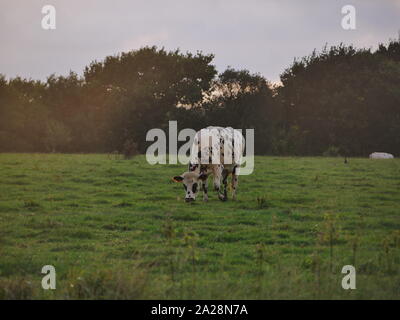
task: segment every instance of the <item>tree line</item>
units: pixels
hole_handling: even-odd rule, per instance
[[[260,154],[291,155],[322,155],[365,156],[374,151],[382,151],[400,154],[400,40],[392,40],[385,44],[381,44],[376,50],[356,48],[344,45],[325,47],[319,52],[314,50],[310,55],[296,60],[280,75],[281,85],[273,85],[259,74],[253,74],[246,70],[227,69],[219,74],[212,63],[214,56],[200,52],[195,54],[150,47],[106,57],[103,61],[94,61],[85,68],[82,77],[73,72],[66,76],[49,76],[46,81],[17,78],[7,79],[0,74],[0,152],[99,152],[144,153],[149,143],[145,139],[147,131],[153,128],[167,129],[169,120],[178,120],[178,129],[191,128],[197,130],[210,125],[226,126],[255,129],[255,153]]]

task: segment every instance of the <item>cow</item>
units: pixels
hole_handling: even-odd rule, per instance
[[[232,200],[236,199],[236,191],[238,183],[238,178],[241,160],[244,152],[245,143],[244,138],[241,132],[230,127],[225,128],[219,127],[207,127],[197,132],[194,137],[188,167],[188,171],[178,176],[173,177],[173,181],[182,183],[185,190],[185,201],[190,202],[195,201],[197,194],[201,188],[203,192],[203,200],[208,202],[208,177],[212,174],[214,188],[218,193],[218,198],[222,201],[228,200],[227,193],[227,180],[229,175],[232,175]]]

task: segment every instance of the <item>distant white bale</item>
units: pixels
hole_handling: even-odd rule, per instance
[[[389,153],[379,152],[373,152],[375,153],[371,153],[369,156],[370,159],[393,159],[394,157],[393,155]]]

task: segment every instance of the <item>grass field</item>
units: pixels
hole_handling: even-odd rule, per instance
[[[199,199],[193,204],[183,203],[183,185],[171,182],[171,177],[184,172],[184,165],[150,166],[142,155],[126,161],[103,155],[0,154],[0,298],[7,299],[230,299],[400,299],[400,160],[350,159],[347,165],[339,158],[256,157],[254,175],[239,177],[238,201],[220,202],[213,191],[207,204]],[[57,275],[57,290],[43,290],[41,286],[43,265],[54,265]],[[357,273],[355,290],[342,290],[342,266],[355,265]]]

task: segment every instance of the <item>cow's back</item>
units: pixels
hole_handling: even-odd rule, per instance
[[[241,132],[230,127],[225,128],[212,126],[199,130],[195,135],[191,151],[191,157],[190,162],[193,164],[215,164],[215,160],[219,158],[219,164],[228,165],[230,164],[239,165],[244,152],[245,142]]]

